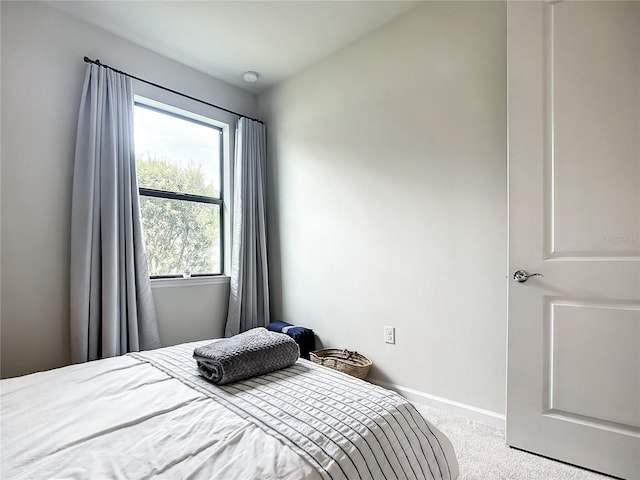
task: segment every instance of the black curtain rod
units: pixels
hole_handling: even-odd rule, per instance
[[[84,62],[94,64],[98,66],[104,67],[115,72],[126,76],[133,79],[161,89],[184,97],[207,105],[226,112],[237,116],[246,118],[264,124],[264,122],[258,119],[250,117],[200,99],[152,82],[145,80],[102,63],[97,59],[93,60],[85,56],[84,58]]]

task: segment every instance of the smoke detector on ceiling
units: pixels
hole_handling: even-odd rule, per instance
[[[249,83],[253,83],[257,81],[259,76],[257,72],[251,71],[246,71],[248,72],[244,72],[243,77],[244,81]]]

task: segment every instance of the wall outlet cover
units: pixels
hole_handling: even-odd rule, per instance
[[[384,342],[390,344],[395,344],[395,327],[388,326],[384,326]]]

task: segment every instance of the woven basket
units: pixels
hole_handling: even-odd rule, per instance
[[[372,363],[367,357],[355,351],[350,351],[346,349],[340,349],[328,348],[310,352],[310,358],[312,362],[340,371],[361,379],[364,379],[367,375]]]

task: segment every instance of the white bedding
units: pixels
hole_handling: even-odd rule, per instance
[[[301,445],[298,436],[307,432],[305,425],[296,425],[285,435],[272,431],[274,423],[254,416],[261,413],[257,410],[275,408],[262,405],[255,392],[266,392],[271,386],[264,377],[235,384],[224,390],[200,379],[190,355],[194,347],[208,342],[198,342],[139,354],[138,358],[128,355],[0,381],[1,459],[0,471],[2,479],[136,479],[157,478],[180,479],[307,479],[336,478],[337,467],[330,461],[319,466],[325,457]],[[307,374],[314,375],[315,369],[337,376],[339,382],[363,382],[301,360],[294,366],[282,371],[270,380],[279,388],[298,388],[297,398],[303,399],[300,380]],[[436,473],[433,478],[458,478],[457,466],[451,445],[445,436],[429,425],[436,438],[433,446],[444,454],[437,463],[432,459],[429,469],[434,470],[446,468],[442,474]],[[351,462],[357,469],[346,474],[344,478],[424,478],[383,469],[383,477],[363,469],[359,459]],[[372,441],[363,434],[364,444],[354,443],[355,450],[364,451]],[[283,410],[269,418],[293,421]],[[337,443],[328,436],[324,439],[313,438],[313,445],[325,445],[321,441]],[[329,404],[337,394],[326,388],[325,399]],[[378,389],[386,396],[388,392],[366,383],[366,388]],[[322,426],[337,431],[346,426]],[[258,401],[249,405],[247,394]],[[420,472],[416,462],[410,467]],[[338,463],[348,464],[344,459],[338,458]],[[147,362],[158,360],[156,367]],[[177,372],[166,371],[169,365]],[[344,401],[353,402],[347,394]]]

